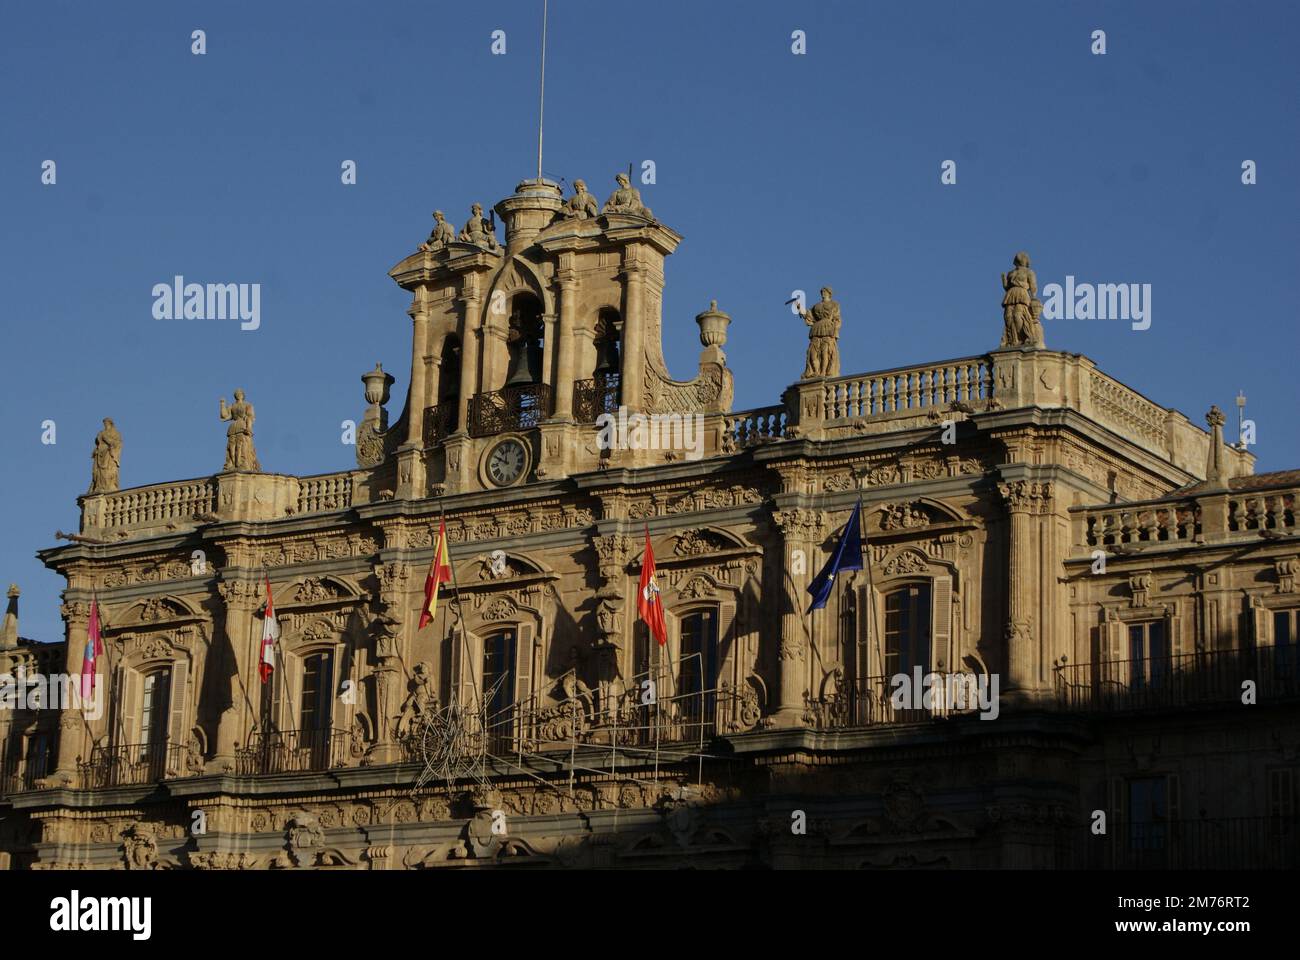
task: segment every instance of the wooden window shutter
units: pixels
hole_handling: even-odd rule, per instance
[[[952,600],[952,577],[947,575],[933,577],[931,594],[932,614],[931,663],[935,671],[943,673],[953,672],[952,657],[952,635],[953,631]]]
[[[272,730],[285,730],[297,725],[288,719],[287,689],[289,685],[289,673],[292,663],[291,659],[277,650],[276,664],[271,677],[271,693],[269,723]]]
[[[1177,612],[1177,608],[1173,607],[1166,619],[1169,636],[1169,649],[1171,656],[1177,657],[1185,652],[1183,633],[1183,619]]]
[[[1252,632],[1250,637],[1256,648],[1272,644],[1276,642],[1271,630],[1271,612],[1262,606],[1251,606],[1252,618]]]
[[[716,611],[717,621],[716,640],[718,648],[717,657],[717,686],[721,687],[722,681],[726,681],[728,685],[738,688],[743,679],[737,676],[735,670],[736,651],[738,646],[738,638],[732,635],[737,605],[732,601],[720,603]]]
[[[114,701],[118,708],[109,742],[121,745],[133,744],[138,733],[136,726],[138,699],[134,683],[135,675],[133,671],[123,665],[119,665],[114,669],[113,680]]]
[[[524,703],[531,698],[534,654],[534,629],[532,624],[522,624],[517,628],[516,647],[515,682],[514,703]]]
[[[168,744],[172,747],[183,747],[186,740],[186,729],[188,678],[189,665],[186,659],[178,659],[171,666],[171,688],[169,692]]]

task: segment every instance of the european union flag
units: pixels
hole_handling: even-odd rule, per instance
[[[860,530],[862,504],[859,500],[843,531],[838,544],[830,559],[809,586],[808,591],[813,597],[813,601],[808,611],[823,608],[829,598],[837,574],[844,570],[863,570],[861,531]]]

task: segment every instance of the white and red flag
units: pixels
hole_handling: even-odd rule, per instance
[[[439,590],[442,584],[450,581],[452,576],[450,567],[446,536],[445,518],[440,523],[435,543],[434,555],[425,585],[425,600],[416,630],[422,629],[435,618],[439,596]]]
[[[104,652],[101,636],[97,601],[93,598],[90,609],[87,640],[84,650],[80,686],[80,691],[82,699],[90,699],[93,694],[96,675],[96,665],[98,656]]]
[[[655,562],[647,524],[645,531],[645,551],[641,569],[637,604],[639,616],[646,624],[660,646],[665,645],[667,639],[662,600],[659,588],[655,580]]]
[[[280,629],[274,611],[269,576],[265,576],[266,594],[266,604],[263,622],[263,632],[259,665],[259,675],[263,685],[269,681],[275,668],[274,645],[280,634]]]

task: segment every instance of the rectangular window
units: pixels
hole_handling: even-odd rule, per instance
[[[1294,787],[1294,775],[1292,770],[1287,768],[1269,770],[1268,791],[1269,817],[1272,833],[1276,835],[1289,834],[1295,818]]]
[[[516,638],[514,631],[506,631],[486,638],[484,642],[483,679],[483,696],[487,701],[486,722],[488,730],[489,752],[508,753],[514,749],[512,733],[513,729],[515,693]]]
[[[144,678],[139,742],[147,747],[152,748],[166,743],[169,698],[171,681],[171,669],[165,669],[146,674]]]
[[[1170,665],[1167,635],[1164,620],[1158,620],[1129,625],[1129,643],[1130,675],[1132,687],[1138,689],[1146,687],[1157,689],[1164,685],[1168,677]]]
[[[1276,675],[1282,682],[1295,680],[1298,661],[1296,643],[1297,611],[1293,609],[1273,610],[1273,653]]]
[[[325,653],[307,657],[304,662],[302,694],[302,703],[300,728],[304,734],[329,730],[331,725],[332,689],[332,654]]]
[[[676,692],[680,714],[687,723],[696,725],[712,720],[718,666],[717,661],[717,618],[715,612],[706,610],[684,616],[680,622],[680,653]]]
[[[1128,786],[1128,805],[1129,809],[1128,826],[1130,849],[1138,859],[1137,865],[1160,862],[1168,846],[1170,810],[1168,778],[1162,776],[1129,780]]]
[[[929,583],[905,586],[888,594],[885,599],[885,681],[900,673],[910,675],[916,666],[920,666],[925,674],[930,671],[931,640],[930,619],[931,608]]]

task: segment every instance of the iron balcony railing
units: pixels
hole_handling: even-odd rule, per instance
[[[620,376],[616,372],[574,382],[572,407],[575,420],[580,423],[594,423],[601,414],[617,414],[620,398]]]
[[[246,776],[292,772],[317,772],[345,766],[348,755],[348,734],[345,730],[312,730],[260,731],[253,734],[247,746],[239,748],[236,752],[236,774]]]
[[[458,426],[457,416],[459,403],[455,398],[436,405],[425,408],[423,420],[423,441],[425,446],[432,446],[454,432]]]
[[[929,679],[917,689],[914,672],[843,680],[836,689],[816,697],[805,694],[804,724],[816,729],[836,729],[882,725],[915,723],[978,711],[981,675],[970,673],[923,675]],[[907,684],[895,681],[898,676],[906,676]]]
[[[95,789],[153,783],[182,775],[185,768],[186,753],[184,745],[162,741],[142,743],[106,746],[95,746],[89,760],[78,763],[79,783],[81,789]]]
[[[11,741],[0,746],[0,796],[31,791],[38,789],[38,781],[52,773],[54,768],[52,746],[42,747],[31,742],[27,744],[27,757],[23,757],[23,742]]]
[[[1056,700],[1062,709],[1100,712],[1170,708],[1239,701],[1246,681],[1252,682],[1259,701],[1300,696],[1300,654],[1295,646],[1265,647],[1242,650],[1203,651],[1171,656],[1062,665],[1055,669]]]
[[[1300,865],[1300,820],[1290,815],[1282,817],[1253,817],[1206,819],[1154,820],[1142,822],[1111,822],[1105,835],[1094,835],[1086,828],[1073,831],[1074,866],[1088,869],[1157,870],[1237,869],[1241,870],[1294,869]]]
[[[511,387],[496,391],[477,394],[471,398],[469,406],[470,432],[477,437],[493,435],[504,431],[527,429],[535,426],[550,416],[552,408],[552,390],[548,384],[535,383]]]

